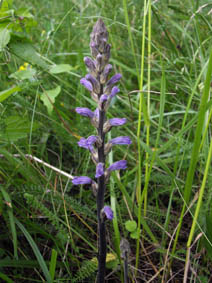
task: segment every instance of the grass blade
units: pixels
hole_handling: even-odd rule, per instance
[[[52,279],[53,282],[54,279],[56,266],[57,260],[57,251],[54,249],[52,249],[50,264],[49,271],[50,275]]]
[[[5,191],[3,187],[0,188],[5,201],[6,204],[7,202],[8,208],[8,213],[9,219],[11,230],[13,242],[14,254],[14,258],[17,259],[18,259],[17,246],[17,236],[13,213],[12,204],[9,194]]]
[[[29,233],[28,232],[22,224],[15,218],[15,222],[23,233],[30,245],[38,261],[41,268],[48,283],[52,283],[52,281],[51,276],[49,272],[46,264],[43,257],[40,252],[36,244]]]
[[[207,112],[207,104],[209,96],[210,86],[212,71],[212,51],[211,49],[206,77],[203,94],[201,100],[200,106],[198,114],[198,118],[197,125],[195,133],[194,143],[188,173],[186,180],[184,191],[184,199],[185,201],[182,209],[177,232],[175,238],[173,246],[172,253],[174,253],[175,252],[178,239],[182,224],[183,218],[184,213],[189,201],[191,193],[193,179],[195,171],[196,166],[198,159],[201,142],[202,131],[205,119],[205,116]]]

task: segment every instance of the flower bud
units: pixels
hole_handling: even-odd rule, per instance
[[[77,113],[81,115],[86,117],[93,118],[94,116],[94,114],[90,109],[82,107],[77,107],[75,110]]]
[[[98,187],[97,183],[93,181],[91,186],[93,193],[94,196],[97,197]]]
[[[101,84],[105,84],[108,78],[108,76],[112,69],[112,65],[111,64],[107,64],[104,69],[100,76],[100,82]]]
[[[122,170],[127,168],[127,161],[125,160],[121,160],[119,161],[118,161],[109,166],[109,168],[107,170],[110,172],[116,170],[121,170],[122,168]]]
[[[96,57],[99,53],[97,46],[93,41],[90,45],[90,47],[91,53],[94,58],[96,58]]]
[[[122,75],[118,73],[116,74],[108,81],[106,86],[104,90],[105,93],[109,95],[113,87],[113,85],[117,83],[121,79]]]
[[[106,133],[111,130],[112,126],[120,126],[126,123],[127,119],[125,118],[113,118],[105,122],[103,128],[103,132]]]
[[[99,94],[100,92],[100,85],[98,81],[97,81],[95,77],[94,78],[91,74],[87,74],[85,77],[92,85],[93,89],[96,94]]]
[[[105,143],[104,152],[105,156],[106,155],[110,152],[112,148],[112,144],[111,143],[107,143],[106,145]]]
[[[89,70],[92,76],[93,75],[95,78],[97,74],[97,72],[94,61],[89,57],[84,57],[84,62]]]
[[[82,78],[80,81],[81,84],[91,92],[93,91],[93,87],[92,84],[87,80],[88,79]]]
[[[102,176],[103,174],[104,176],[104,163],[98,163],[96,167],[96,172],[95,177],[98,178]]]
[[[130,138],[131,137],[125,136],[119,136],[121,137],[117,137],[115,138],[110,140],[109,143],[113,145],[118,145],[116,144],[121,145],[130,145],[132,142]]]
[[[112,220],[114,217],[112,209],[108,206],[104,206],[104,207],[101,212],[102,216],[102,219],[104,215],[105,215],[107,219]]]
[[[101,72],[102,71],[104,67],[103,56],[100,54],[98,54],[96,58],[96,67],[98,72]]]
[[[92,179],[86,176],[81,176],[77,177],[74,177],[72,181],[73,184],[76,185],[87,184],[91,184],[93,182]]]
[[[105,106],[108,99],[108,96],[105,94],[101,95],[101,96],[99,100],[98,106],[101,111],[105,111]]]
[[[91,153],[91,156],[92,160],[96,166],[98,163],[98,154],[96,150],[94,148]]]

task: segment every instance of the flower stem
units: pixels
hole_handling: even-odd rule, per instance
[[[99,237],[98,242],[98,268],[97,279],[97,283],[104,283],[105,273],[106,251],[106,240],[105,223],[103,217],[101,217],[101,212],[104,206],[105,181],[105,177],[103,174],[98,180],[98,184],[97,203],[97,211],[98,229],[98,233]],[[99,111],[99,120],[98,135],[102,142],[101,147],[98,148],[98,162],[105,164],[104,143],[105,136],[103,132],[103,128],[105,117],[105,111]]]

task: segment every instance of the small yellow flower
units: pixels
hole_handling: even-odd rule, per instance
[[[26,69],[24,66],[20,66],[18,70],[19,71],[26,70]]]
[[[27,69],[29,66],[30,68],[29,63],[25,62],[22,66],[19,67],[18,71],[27,70]]]
[[[116,256],[115,255],[111,253],[107,253],[106,260],[107,263],[111,261],[116,260]]]

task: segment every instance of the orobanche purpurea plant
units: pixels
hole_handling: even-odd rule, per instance
[[[113,212],[109,206],[105,205],[104,200],[106,185],[109,181],[111,171],[123,169],[127,168],[127,160],[119,160],[107,168],[106,165],[106,157],[114,145],[127,145],[131,144],[131,139],[127,136],[121,136],[111,139],[106,144],[105,135],[110,131],[112,127],[120,126],[126,123],[126,118],[117,118],[107,119],[107,111],[114,96],[119,92],[119,88],[115,85],[121,78],[121,74],[117,73],[109,79],[109,75],[112,70],[112,66],[109,62],[111,45],[107,43],[108,39],[108,33],[104,23],[100,18],[96,23],[91,34],[90,48],[93,59],[85,56],[84,61],[89,71],[89,73],[79,81],[90,93],[92,98],[97,104],[97,108],[93,111],[87,108],[77,107],[76,112],[81,115],[89,118],[91,123],[97,129],[97,135],[93,135],[86,138],[81,138],[78,144],[79,146],[89,150],[93,161],[96,166],[96,172],[95,177],[97,181],[92,180],[90,177],[84,176],[75,177],[72,181],[74,185],[90,184],[96,197],[97,207],[98,233],[98,267],[97,282],[100,283],[104,282],[105,274],[105,265],[107,249],[105,227],[105,219],[113,220]]]

